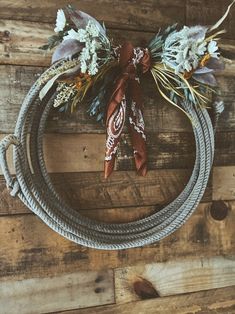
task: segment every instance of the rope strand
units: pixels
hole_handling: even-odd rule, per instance
[[[50,95],[39,104],[38,100],[40,91],[46,83],[40,79],[32,86],[23,103],[18,118],[14,135],[8,136],[0,142],[0,162],[7,185],[12,190],[11,194],[20,198],[32,212],[36,214],[51,228],[66,238],[79,244],[98,249],[110,249],[115,250],[143,246],[160,240],[178,229],[193,213],[200,201],[206,188],[214,156],[214,127],[206,109],[197,108],[190,103],[183,103],[182,107],[193,119],[194,123],[192,126],[196,144],[196,155],[194,167],[190,178],[184,189],[177,198],[161,210],[145,218],[133,222],[114,224],[103,223],[84,217],[72,208],[70,208],[55,190],[46,169],[43,153],[43,147],[42,142],[47,118],[53,103],[53,89]],[[14,144],[13,159],[16,175],[15,179],[11,176],[7,165],[6,152],[10,144]],[[214,105],[215,111],[215,125],[222,110],[222,103],[217,101]],[[46,72],[60,65],[57,63],[50,68]]]

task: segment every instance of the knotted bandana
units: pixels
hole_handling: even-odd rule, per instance
[[[140,82],[137,71],[137,65],[143,74],[148,71],[150,67],[150,56],[148,49],[138,48],[140,47],[134,48],[131,43],[128,42],[122,45],[118,53],[119,62],[121,69],[121,73],[115,84],[114,89],[107,107],[106,120],[107,133],[106,148],[104,171],[106,179],[112,173],[115,163],[115,159],[118,145],[125,121],[126,116],[129,131],[131,138],[135,163],[138,175],[146,175],[147,169],[146,137],[144,131],[145,126],[142,112],[143,108],[143,102]]]

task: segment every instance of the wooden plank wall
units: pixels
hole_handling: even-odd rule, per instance
[[[235,8],[233,8],[225,24],[227,31],[221,44],[226,64],[226,71],[218,77],[225,103],[225,110],[219,122],[216,143],[215,161],[208,187],[200,205],[185,225],[173,234],[159,242],[145,247],[119,251],[110,251],[89,249],[72,243],[53,232],[34,215],[17,199],[11,198],[0,172],[0,313],[39,313],[65,311],[71,313],[235,313],[235,164],[234,160],[235,152]],[[44,142],[46,162],[56,188],[71,205],[87,216],[109,222],[124,222],[144,217],[168,203],[182,190],[190,175],[194,159],[193,137],[189,122],[182,114],[164,102],[150,82],[151,78],[147,76],[143,87],[145,95],[145,116],[147,132],[150,170],[146,178],[137,177],[134,170],[129,137],[123,134],[115,172],[106,182],[103,177],[104,129],[86,115],[86,108],[79,108],[76,114],[59,114],[56,110],[51,113]],[[46,54],[38,49],[52,32],[57,9],[65,5],[68,1],[23,0],[0,0],[0,138],[13,131],[21,103],[29,87],[50,63],[50,53]],[[144,0],[140,1],[122,0],[78,0],[71,3],[105,22],[111,36],[118,42],[128,39],[143,46],[160,27],[177,22],[190,25],[201,23],[212,24],[223,14],[230,0]],[[12,160],[8,159],[13,173]]]

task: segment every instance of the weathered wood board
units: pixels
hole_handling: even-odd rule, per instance
[[[233,8],[224,24],[227,31],[220,44],[226,65],[224,73],[216,75],[226,107],[218,123],[214,164],[206,191],[197,209],[185,224],[179,230],[157,243],[135,249],[116,251],[96,250],[80,246],[63,238],[50,229],[16,198],[10,196],[0,169],[0,313],[37,313],[56,312],[85,314],[102,313],[168,314],[211,313],[215,314],[235,313],[235,131],[235,9]],[[147,137],[149,173],[144,178],[137,176],[135,172],[131,142],[126,128],[121,139],[115,170],[110,179],[104,180],[103,165],[105,138],[105,128],[88,116],[86,106],[79,107],[77,112],[62,114],[52,109],[48,119],[44,140],[45,162],[56,189],[68,204],[87,217],[112,223],[131,221],[145,217],[166,205],[178,195],[188,181],[195,158],[195,146],[190,123],[184,115],[161,98],[153,84],[151,76],[147,74],[142,83],[145,104],[144,111]],[[0,140],[5,135],[13,132],[20,106],[31,85],[50,63],[51,52],[46,53],[39,48],[53,32],[56,10],[69,2],[64,1],[0,0]],[[176,22],[189,25],[200,24],[212,25],[224,12],[231,0],[161,0],[157,1],[105,0],[70,0],[71,4],[105,22],[108,32],[116,44],[130,39],[135,45],[145,46],[159,28]],[[8,153],[9,169],[15,173],[11,155],[12,146]]]
[[[161,241],[148,246],[128,250],[114,251],[99,250],[91,249],[79,246],[63,238],[50,229],[38,218],[31,214],[1,216],[0,221],[1,255],[0,260],[0,278],[13,278],[17,279],[35,277],[42,277],[49,274],[53,275],[80,270],[96,270],[128,266],[136,264],[144,264],[158,262],[175,261],[179,259],[183,260],[203,257],[224,256],[233,256],[235,248],[235,231],[234,227],[235,211],[235,205],[234,201],[220,204],[218,202],[204,203],[199,206],[197,210],[190,218],[187,223],[174,233]],[[82,212],[89,217],[107,221],[119,221],[136,219],[150,213],[154,209],[146,207],[137,212],[138,208],[129,209],[126,213],[126,208],[108,209],[103,209],[87,211],[83,210]],[[219,215],[223,212],[223,216]]]
[[[92,271],[71,273],[54,277],[38,278],[34,278],[16,281],[7,281],[1,282],[0,289],[1,314],[16,313],[26,313],[30,314],[39,313],[45,313],[53,311],[68,310],[75,308],[81,308],[85,307],[105,305],[114,303],[113,276],[113,272],[111,270],[98,272]]]
[[[176,20],[180,23],[185,23],[185,0],[176,0],[173,2],[170,0],[161,1],[157,3],[153,0],[143,0],[140,6],[138,2],[133,3],[129,0],[122,0],[121,2],[117,0],[103,0],[95,2],[91,0],[82,0],[78,1],[72,0],[69,3],[90,14],[99,20],[104,21],[107,26],[118,29],[132,29],[142,31],[150,30],[155,31],[160,27],[174,23]],[[4,0],[2,0],[0,4],[0,18],[5,19],[14,16],[14,20],[18,20],[44,22],[54,23],[57,9],[62,7],[68,4],[68,2],[63,0],[58,1],[56,4],[44,0],[42,1],[37,0],[33,2],[29,0],[25,3],[24,1],[11,2]]]
[[[225,288],[223,289],[215,289],[207,291],[203,291],[187,294],[183,294],[179,296],[175,296],[159,298],[154,298],[150,300],[145,300],[134,302],[105,306],[79,310],[75,310],[67,312],[62,312],[62,314],[117,314],[121,313],[126,314],[146,313],[153,314],[170,314],[168,313],[183,314],[201,313],[222,314],[226,313],[233,314],[235,311],[235,306],[234,293],[235,289],[233,285],[232,287]]]
[[[145,296],[147,297],[147,287],[149,287],[149,297],[155,293],[155,296],[167,296],[175,294],[180,294],[229,286],[235,285],[235,267],[234,269],[235,260],[221,257],[215,257],[210,259],[202,258],[196,258],[192,260],[179,261],[171,261],[163,263],[149,264],[127,267],[115,270],[115,281],[116,301],[119,303],[126,303],[139,300]]]

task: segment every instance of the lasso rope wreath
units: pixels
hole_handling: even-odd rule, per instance
[[[52,57],[52,66],[42,74],[29,91],[21,107],[14,134],[6,137],[0,142],[0,161],[3,173],[12,196],[17,196],[37,215],[49,226],[58,233],[75,242],[86,246],[101,249],[121,249],[141,246],[155,242],[170,234],[182,225],[193,212],[199,203],[206,188],[213,160],[214,150],[214,131],[218,116],[224,110],[222,101],[212,101],[217,91],[217,85],[213,73],[223,69],[223,63],[219,58],[217,43],[218,37],[224,30],[217,30],[228,14],[233,1],[221,19],[212,27],[197,26],[178,29],[177,25],[171,26],[156,35],[145,49],[133,47],[131,43],[126,43],[121,46],[113,46],[103,26],[90,16],[69,6],[64,10],[58,10],[55,35],[49,38],[48,43],[42,49],[50,49],[58,45]],[[43,136],[48,115],[52,107],[58,107],[60,111],[75,110],[78,105],[89,104],[88,112],[99,121],[105,121],[107,132],[105,159],[105,178],[110,175],[114,167],[116,151],[126,118],[132,140],[134,158],[138,174],[147,175],[147,160],[140,79],[146,71],[151,71],[158,91],[168,102],[183,111],[191,121],[196,143],[196,155],[194,167],[190,178],[184,189],[177,198],[163,209],[145,218],[132,222],[117,224],[101,223],[83,216],[68,206],[55,190],[46,169],[43,153]],[[13,179],[8,168],[6,157],[6,152],[10,144],[14,144],[13,157],[16,175]],[[214,110],[214,117],[212,121],[207,110],[211,106]]]

